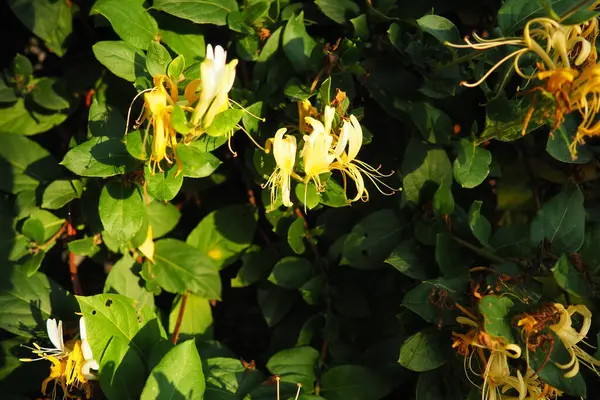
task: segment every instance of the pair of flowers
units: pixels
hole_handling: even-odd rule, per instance
[[[168,147],[172,150],[174,159],[177,163],[179,174],[181,167],[175,151],[178,143],[177,132],[173,124],[173,111],[176,106],[185,112],[190,113],[189,121],[186,117],[186,127],[183,133],[185,143],[189,143],[202,135],[214,121],[216,115],[228,109],[229,105],[228,94],[233,85],[235,78],[236,59],[226,63],[227,54],[221,46],[212,47],[209,43],[206,52],[206,57],[200,65],[201,78],[193,80],[185,87],[184,94],[185,100],[180,103],[177,83],[166,75],[158,75],[154,77],[154,87],[139,93],[144,95],[144,104],[141,117],[136,121],[136,127],[140,126],[144,121],[148,121],[147,133],[152,133],[152,151],[150,157],[150,167],[154,173],[156,167],[162,172],[160,164],[164,159],[171,165],[173,161],[168,153]],[[144,150],[147,137],[146,133],[143,145]]]
[[[58,322],[54,319],[47,319],[47,331],[49,339],[54,347],[41,347],[35,343],[31,349],[38,358],[25,358],[20,360],[25,362],[43,360],[51,361],[49,376],[42,382],[41,391],[46,394],[47,385],[54,380],[53,398],[57,397],[55,392],[60,385],[66,398],[80,398],[78,391],[84,390],[87,399],[91,397],[91,391],[89,380],[96,380],[96,374],[93,370],[97,371],[99,366],[92,353],[87,337],[85,322],[82,316],[79,321],[80,331],[78,340],[72,339],[64,343],[62,321]]]
[[[554,130],[563,123],[565,115],[577,110],[583,120],[580,124],[575,139],[571,145],[571,155],[576,158],[576,147],[587,136],[595,136],[600,134],[600,123],[595,123],[595,117],[600,108],[600,66],[596,64],[597,56],[595,42],[599,32],[598,21],[596,17],[580,24],[566,25],[549,18],[544,17],[531,19],[525,26],[522,37],[491,39],[486,39],[474,34],[475,43],[465,38],[466,45],[446,43],[447,45],[458,48],[470,48],[478,50],[485,50],[503,47],[518,47],[495,64],[477,81],[473,83],[461,82],[463,86],[474,87],[480,85],[497,69],[512,58],[514,71],[523,78],[529,80],[536,79],[542,83],[531,91],[549,94],[552,101],[551,107],[544,107],[544,116],[548,116],[548,109],[553,110]],[[538,58],[536,71],[532,74],[527,74],[521,69],[520,60],[525,54],[532,54]],[[525,116],[522,133],[526,133],[527,127],[536,109],[537,97]]]
[[[393,194],[396,190],[385,183],[380,179],[390,176],[356,158],[363,144],[363,132],[360,124],[355,116],[351,115],[347,118],[341,118],[341,122],[336,125],[336,108],[326,105],[320,119],[314,118],[318,113],[308,100],[298,103],[299,115],[299,131],[303,136],[303,146],[299,155],[302,163],[303,177],[296,171],[298,153],[298,149],[296,137],[287,133],[287,128],[280,128],[273,138],[267,140],[266,147],[267,152],[272,151],[276,163],[276,167],[264,187],[269,187],[271,192],[271,204],[274,208],[280,192],[283,205],[287,207],[292,206],[291,195],[291,182],[292,178],[305,185],[304,205],[306,201],[308,185],[312,181],[319,193],[325,189],[325,183],[322,179],[322,175],[337,170],[341,172],[345,190],[348,178],[354,182],[357,194],[349,201],[353,202],[359,200],[368,201],[369,193],[365,186],[364,176],[371,180],[380,192],[387,195]]]

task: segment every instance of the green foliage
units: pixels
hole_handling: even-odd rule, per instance
[[[582,63],[576,61],[598,33],[580,37],[599,15],[595,1],[515,0],[477,2],[317,0],[94,0],[7,0],[0,18],[8,32],[0,75],[0,393],[8,399],[37,398],[51,367],[50,353],[55,344],[48,320],[61,321],[66,347],[56,361],[64,368],[86,341],[99,369],[91,368],[92,382],[71,384],[65,397],[84,396],[91,387],[91,399],[324,400],[376,400],[402,398],[457,400],[494,397],[479,391],[503,379],[489,376],[491,356],[509,355],[504,372],[536,384],[527,395],[519,387],[498,389],[504,398],[533,398],[546,383],[570,396],[585,397],[592,389],[585,344],[597,346],[600,219],[597,115],[597,82],[576,80],[597,66],[595,52]],[[539,53],[529,51],[496,67],[498,62],[523,47],[524,26],[534,18],[548,18],[563,25],[586,24],[547,39],[535,24],[532,36],[559,66],[558,40],[565,35],[572,79],[544,65],[552,80],[541,75]],[[470,43],[486,37],[488,50],[456,48],[470,32]],[[49,379],[45,395],[64,396],[59,380]],[[307,116],[322,123],[332,114],[323,143],[317,141],[319,129]],[[571,99],[574,87],[591,89],[578,102]],[[580,357],[579,370],[571,373],[573,353]],[[280,128],[286,129],[283,143],[273,139]],[[579,333],[559,330],[565,320]],[[87,332],[76,329],[82,315]]]

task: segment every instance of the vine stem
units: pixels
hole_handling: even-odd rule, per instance
[[[181,304],[179,312],[174,330],[172,337],[172,342],[173,344],[177,344],[178,339],[181,326],[184,314],[188,296],[189,295],[189,291],[187,291],[182,295],[181,300]]]
[[[467,248],[477,254],[494,262],[500,263],[504,263],[509,262],[503,258],[489,252],[470,243],[453,235],[451,237],[460,245]]]

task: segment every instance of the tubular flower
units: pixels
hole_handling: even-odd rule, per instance
[[[229,105],[229,101],[228,94],[232,87],[235,80],[235,69],[238,63],[237,59],[232,60],[227,65],[226,61],[227,53],[221,46],[215,46],[214,51],[212,45],[208,44],[206,51],[206,57],[202,62],[200,66],[201,72],[201,79],[193,82],[186,88],[185,93],[187,99],[190,104],[198,100],[191,117],[191,123],[194,127],[186,139],[188,141],[201,135],[211,124],[217,114],[228,109]],[[194,95],[199,86],[200,91],[199,95]]]
[[[305,120],[306,117],[313,117],[318,114],[317,109],[311,105],[310,101],[307,99],[298,103],[299,124],[298,128],[301,133],[305,133],[308,132],[309,128]]]
[[[62,322],[51,319],[47,320],[47,329],[49,338],[55,348],[44,348],[34,343],[33,353],[39,358],[31,359],[21,359],[22,362],[44,360],[51,361],[50,374],[42,383],[41,391],[45,396],[48,383],[54,381],[54,387],[52,391],[53,398],[55,398],[57,387],[61,387],[66,398],[80,398],[79,392],[83,390],[87,398],[91,398],[91,388],[88,380],[96,380],[96,375],[92,370],[98,370],[98,364],[94,359],[87,338],[84,319],[80,317],[80,340],[72,339],[65,344],[63,339]]]
[[[272,210],[278,197],[278,192],[281,190],[283,205],[287,207],[293,206],[290,199],[291,183],[291,177],[296,174],[293,172],[296,156],[297,148],[296,137],[289,135],[284,135],[287,129],[281,128],[276,133],[274,138],[268,140],[266,144],[267,153],[272,147],[274,156],[277,166],[269,178],[267,182],[262,188],[270,186],[271,194],[271,204]]]
[[[526,75],[519,67],[520,58],[524,55],[531,52],[539,57],[546,70],[569,69],[586,65],[588,60],[592,53],[593,45],[590,40],[593,36],[594,28],[597,33],[597,22],[589,22],[579,25],[563,25],[556,21],[549,18],[542,17],[532,19],[526,24],[522,37],[491,39],[485,39],[474,33],[475,42],[471,42],[467,37],[464,45],[445,43],[450,46],[457,48],[470,48],[478,50],[486,50],[506,46],[515,46],[520,47],[506,56],[488,70],[481,79],[473,83],[460,83],[468,87],[475,87],[482,83],[489,75],[506,62],[512,59],[515,72],[525,79],[531,79],[537,75]]]
[[[144,105],[142,117],[136,121],[136,126],[141,125],[145,120],[149,120],[148,131],[153,133],[152,148],[149,164],[154,175],[156,167],[163,173],[159,163],[165,158],[170,165],[173,161],[169,157],[167,153],[167,148],[172,147],[174,154],[177,144],[176,133],[171,124],[171,112],[174,104],[177,100],[177,89],[167,76],[159,75],[154,78],[155,87],[149,91],[144,93]],[[163,84],[170,86],[171,91],[170,96]],[[175,158],[178,165],[178,173],[182,170],[175,153]],[[144,149],[147,137],[144,137]]]
[[[318,191],[324,190],[320,179],[320,175],[330,171],[332,162],[335,160],[335,155],[331,153],[334,137],[326,130],[326,126],[331,127],[333,116],[328,110],[335,110],[330,107],[326,107],[325,116],[325,125],[319,121],[311,117],[305,117],[306,123],[312,127],[313,131],[308,135],[304,135],[304,146],[301,154],[304,163],[305,183],[313,181]]]
[[[510,396],[503,396],[503,400],[535,400],[548,399],[547,394],[549,393],[544,394],[544,388],[549,386],[542,382],[532,369],[528,368],[524,377],[519,370],[517,372],[517,376],[510,376],[504,379],[502,387],[502,392],[503,394],[511,390],[518,392],[518,397]]]
[[[578,344],[583,342],[590,328],[592,315],[589,309],[583,305],[571,305],[565,309],[563,305],[555,302],[554,306],[556,311],[559,315],[559,320],[556,324],[550,325],[550,329],[556,333],[571,356],[571,360],[565,364],[554,363],[561,369],[568,370],[564,375],[567,379],[576,376],[579,371],[579,363],[581,362],[587,367],[593,370],[596,374],[600,375],[600,372],[595,368],[600,365],[600,361],[596,359],[581,349]],[[572,325],[571,316],[576,313],[580,314],[583,318],[582,328],[578,332]]]
[[[358,121],[354,115],[350,115],[350,122],[344,120],[334,151],[337,160],[332,164],[331,169],[338,169],[342,174],[344,182],[344,187],[346,187],[346,176],[355,182],[357,193],[355,197],[349,201],[356,201],[360,199],[368,202],[369,194],[364,184],[363,175],[370,179],[381,194],[388,195],[393,195],[396,190],[385,183],[381,179],[392,175],[394,173],[386,174],[381,173],[378,168],[374,168],[360,160],[356,159],[362,145],[363,139],[362,129]],[[380,185],[384,186],[389,192],[383,191]]]

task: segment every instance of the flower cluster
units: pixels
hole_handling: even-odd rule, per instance
[[[545,363],[535,369],[530,363],[530,351],[534,352],[541,346],[549,360],[554,348],[556,338],[561,341],[571,357],[569,361],[564,364],[553,362],[558,368],[565,370],[564,377],[571,378],[578,374],[580,362],[597,373],[596,366],[600,366],[600,362],[580,348],[578,344],[584,340],[591,325],[591,313],[584,305],[572,305],[566,308],[561,303],[552,303],[542,306],[540,310],[532,314],[524,314],[516,317],[513,325],[523,333],[525,353],[519,343],[506,343],[506,338],[496,337],[486,332],[480,319],[468,310],[456,305],[467,317],[461,316],[456,318],[459,324],[468,328],[465,333],[453,332],[453,346],[461,356],[465,356],[465,371],[470,381],[482,389],[482,400],[505,400],[509,399],[530,400],[555,399],[562,394],[560,390],[543,381],[538,374],[540,369],[544,368]],[[576,312],[584,318],[580,330],[574,329],[571,317]],[[525,366],[521,369],[512,367],[509,363],[509,359],[516,360],[523,357],[525,361],[518,364]],[[471,380],[470,375],[480,376],[484,383],[478,385]],[[478,361],[479,366],[474,366],[474,358]]]
[[[287,128],[280,128],[273,138],[267,140],[266,151],[272,151],[277,165],[264,187],[270,187],[272,208],[281,192],[283,205],[287,207],[292,206],[290,195],[292,178],[305,185],[305,204],[309,182],[313,183],[319,193],[325,190],[326,183],[322,176],[336,170],[341,173],[345,191],[348,178],[355,183],[356,195],[349,201],[353,202],[359,200],[368,201],[369,196],[364,177],[368,178],[382,194],[390,195],[397,191],[381,180],[392,175],[384,173],[357,158],[363,143],[363,132],[360,124],[355,116],[338,116],[334,107],[326,105],[321,116],[309,101],[298,102],[299,118],[298,131],[302,136],[302,148],[298,154],[297,138],[287,133]]]
[[[595,122],[595,117],[600,108],[599,98],[600,92],[600,65],[596,64],[597,56],[595,42],[599,32],[598,19],[594,18],[577,25],[565,25],[550,18],[542,17],[528,21],[521,37],[511,38],[485,39],[474,33],[474,42],[465,37],[466,44],[462,45],[446,43],[447,45],[458,48],[470,48],[478,50],[485,50],[508,46],[517,48],[495,64],[475,83],[460,83],[465,86],[472,87],[480,85],[497,69],[507,61],[512,60],[514,71],[524,79],[535,80],[538,84],[530,91],[542,94],[534,99],[523,123],[523,134],[527,132],[527,127],[538,106],[537,102],[551,100],[550,106],[542,107],[544,117],[550,117],[554,119],[553,130],[563,123],[565,115],[577,111],[583,120],[579,126],[575,139],[571,145],[571,154],[575,159],[577,144],[582,142],[585,137],[600,135],[600,124]],[[520,65],[520,59],[527,54],[531,54],[538,58],[537,67],[533,74],[524,73]]]
[[[96,374],[93,370],[97,371],[100,367],[92,355],[92,351],[88,342],[84,318],[79,319],[80,331],[78,340],[72,339],[65,343],[63,335],[62,321],[58,322],[54,319],[47,319],[47,331],[49,339],[54,347],[42,347],[34,343],[31,349],[38,358],[33,359],[29,358],[20,359],[24,362],[43,360],[51,361],[50,374],[42,383],[41,392],[46,395],[48,383],[55,381],[51,396],[55,399],[57,387],[61,386],[64,398],[80,398],[82,390],[87,398],[91,398],[91,391],[89,380],[96,380]]]
[[[177,157],[176,148],[178,144],[178,133],[182,135],[182,142],[189,143],[195,140],[207,131],[217,115],[229,108],[230,102],[228,95],[234,83],[237,60],[226,61],[227,55],[224,49],[220,46],[213,47],[209,44],[206,51],[206,57],[200,65],[201,78],[193,80],[187,84],[183,91],[184,99],[180,101],[178,84],[168,75],[156,75],[153,79],[154,87],[140,92],[136,98],[143,94],[144,104],[141,116],[136,120],[136,128],[140,126],[146,121],[148,122],[142,147],[145,151],[148,134],[152,133],[152,143],[149,164],[153,174],[157,168],[162,172],[161,163],[164,159],[169,164],[173,164],[173,159],[177,163],[178,173],[182,170],[181,164]],[[178,124],[173,120],[176,107],[178,112]]]

